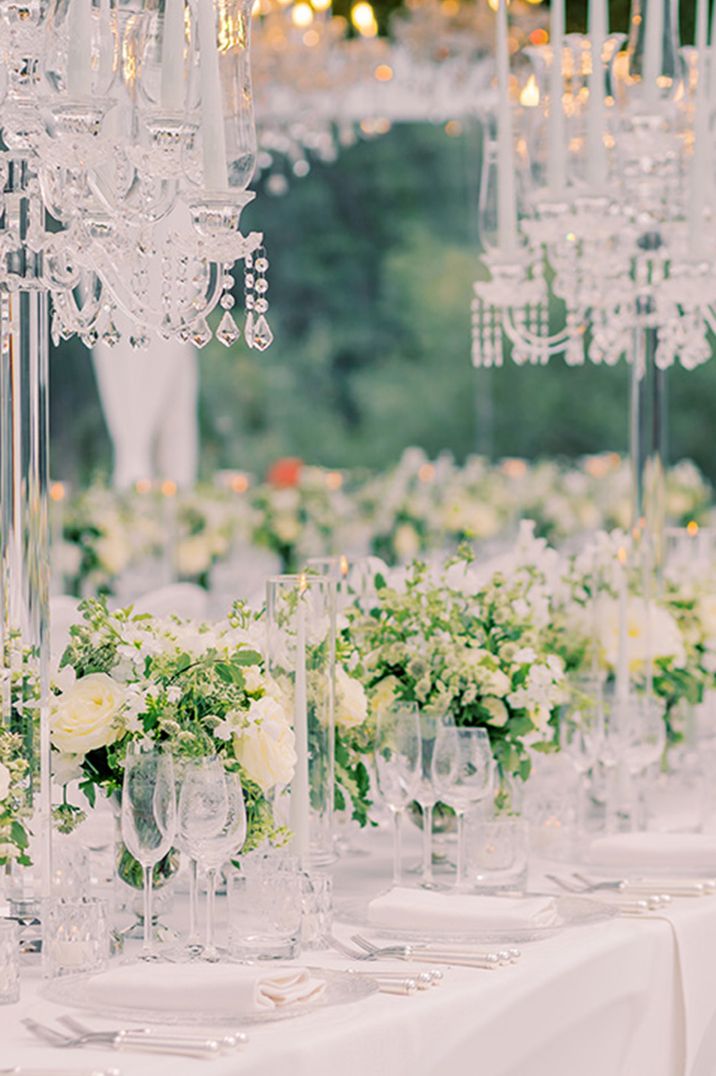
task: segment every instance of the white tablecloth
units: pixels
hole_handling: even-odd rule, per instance
[[[663,919],[623,919],[567,931],[545,941],[524,946],[520,964],[494,972],[455,968],[446,971],[444,986],[407,998],[377,994],[361,1003],[319,1011],[296,1020],[249,1029],[250,1044],[239,1053],[208,1062],[91,1050],[59,1052],[35,1042],[19,1023],[23,1014],[49,1021],[63,1010],[38,996],[39,979],[25,978],[21,1003],[0,1010],[0,1068],[20,1065],[118,1067],[124,1076],[188,1076],[205,1071],[221,1076],[336,1076],[364,1076],[368,1072],[384,1076],[558,1076],[715,1076],[716,1062],[716,897],[675,901],[670,916],[674,923],[688,920],[688,936],[704,940],[699,959],[692,944],[680,960],[671,923]],[[377,880],[388,877],[386,857],[349,856],[338,866],[338,893],[375,888]],[[309,961],[337,967],[347,963],[334,954],[314,953]],[[95,1017],[96,1027],[111,1026]]]

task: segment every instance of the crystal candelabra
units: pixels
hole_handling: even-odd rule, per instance
[[[508,352],[516,363],[543,365],[559,353],[571,367],[590,362],[612,366],[624,355],[632,367],[631,422],[634,522],[647,521],[658,562],[663,550],[665,503],[663,483],[666,424],[666,372],[676,361],[691,370],[710,358],[709,333],[716,329],[716,246],[711,205],[713,190],[713,137],[710,126],[716,95],[716,35],[712,34],[711,58],[707,42],[707,4],[697,0],[696,47],[679,47],[676,0],[633,0],[629,39],[609,34],[605,0],[590,0],[589,34],[564,34],[564,0],[555,0],[551,8],[550,45],[526,50],[530,67],[516,99],[513,91],[520,81],[510,74],[507,13],[504,0],[499,0],[497,42],[498,101],[487,125],[480,191],[480,210],[489,279],[474,283],[472,361],[476,367],[501,366]]]
[[[244,260],[246,317],[242,331],[248,345],[262,352],[273,339],[266,319],[267,261],[260,234],[240,232],[241,211],[255,196],[249,191],[256,155],[249,48],[252,0],[0,0],[0,123],[2,130],[0,220],[0,567],[2,723],[22,734],[28,756],[27,811],[34,836],[35,888],[12,886],[19,915],[33,910],[33,900],[48,890],[50,871],[50,788],[48,631],[47,390],[48,342],[76,334],[90,347],[100,338],[110,345],[119,340],[116,317],[129,324],[133,346],[146,346],[151,332],[204,345],[212,335],[207,319],[216,307],[223,311],[215,336],[228,347],[241,335],[233,313],[233,263]]]

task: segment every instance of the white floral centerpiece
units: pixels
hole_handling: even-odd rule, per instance
[[[415,562],[400,579],[375,578],[377,599],[370,611],[352,610],[343,636],[361,656],[357,669],[367,689],[372,717],[398,700],[416,703],[419,708],[437,714],[451,714],[458,726],[485,727],[502,777],[528,778],[531,766],[531,750],[553,750],[553,724],[564,695],[564,673],[561,659],[548,649],[549,593],[544,570],[527,559],[478,573],[466,555],[449,561],[441,572],[430,571],[423,563]]]
[[[84,621],[71,629],[71,639],[52,681],[50,716],[55,781],[63,785],[76,778],[91,805],[99,790],[110,796],[121,792],[124,760],[129,742],[137,740],[158,744],[178,758],[219,755],[227,768],[241,773],[248,818],[246,852],[267,840],[280,840],[284,835],[274,823],[269,797],[274,787],[290,783],[296,760],[291,723],[266,676],[255,616],[237,602],[227,620],[213,625],[172,617],[160,619],[126,609],[110,613],[103,601],[89,600],[81,605]],[[71,829],[79,811],[65,802],[57,810],[62,825]]]

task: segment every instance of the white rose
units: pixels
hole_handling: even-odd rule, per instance
[[[649,602],[647,611],[644,601],[630,597],[627,603],[627,652],[629,668],[642,665],[649,655],[653,658],[673,658],[677,666],[683,665],[686,660],[682,636],[677,623],[670,613],[653,602]],[[606,661],[612,668],[616,668],[618,662],[620,631],[619,602],[610,599],[603,602],[599,613],[600,637]]]
[[[506,706],[500,699],[493,697],[487,697],[481,700],[481,705],[489,714],[489,723],[494,726],[501,727],[507,723],[508,717],[508,711]]]
[[[393,543],[396,554],[401,561],[407,561],[411,560],[419,553],[420,547],[420,542],[419,537],[414,527],[408,523],[403,523],[397,527],[394,536]]]
[[[336,723],[338,727],[347,729],[361,725],[366,720],[368,711],[367,698],[362,684],[356,679],[349,676],[341,666],[336,666]]]
[[[294,733],[287,720],[282,706],[273,698],[267,695],[253,702],[247,714],[248,726],[235,734],[233,740],[235,756],[242,766],[248,778],[256,783],[265,793],[275,786],[286,785],[291,781],[297,760]]]
[[[2,763],[0,763],[0,802],[6,799],[10,789],[10,770]]]
[[[177,568],[180,575],[187,577],[199,576],[210,568],[212,560],[212,554],[209,542],[206,535],[202,533],[187,538],[180,542],[177,549]]]
[[[295,516],[281,513],[276,515],[273,526],[274,531],[279,540],[284,544],[290,544],[296,541],[300,533],[300,524]]]
[[[511,682],[507,675],[500,670],[488,670],[485,676],[480,677],[481,688],[491,696],[505,696],[511,689]]]
[[[70,688],[52,701],[50,718],[52,742],[56,749],[62,753],[83,755],[92,750],[110,744],[116,740],[121,730],[117,719],[125,700],[125,692],[122,686],[105,673],[95,673],[81,678]]]
[[[101,566],[111,575],[119,575],[127,565],[130,557],[130,550],[128,545],[118,533],[114,531],[103,535],[96,540],[95,551]]]

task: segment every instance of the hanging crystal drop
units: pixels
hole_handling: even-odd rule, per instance
[[[197,348],[201,349],[212,339],[212,333],[206,321],[202,316],[193,326],[191,332],[191,339]]]
[[[253,347],[254,325],[254,317],[252,312],[250,309],[247,314],[244,326],[244,335],[246,342],[249,347]]]
[[[99,337],[97,331],[94,329],[90,329],[89,331],[80,335],[81,342],[89,349],[92,349],[98,341]]]
[[[273,340],[273,335],[267,321],[265,316],[261,314],[256,321],[253,327],[252,340],[252,347],[260,351],[264,351],[269,347]]]
[[[112,319],[110,318],[101,336],[102,342],[112,348],[118,344],[121,338],[121,335]]]
[[[59,346],[61,338],[61,331],[60,320],[56,312],[53,313],[51,328],[51,336],[52,342],[55,347]]]
[[[237,341],[240,335],[240,331],[237,326],[232,315],[229,310],[226,310],[222,318],[215,335],[227,348]]]
[[[129,337],[129,342],[131,347],[136,350],[142,350],[147,348],[149,344],[149,338],[144,334],[140,333],[138,334],[134,334]]]

